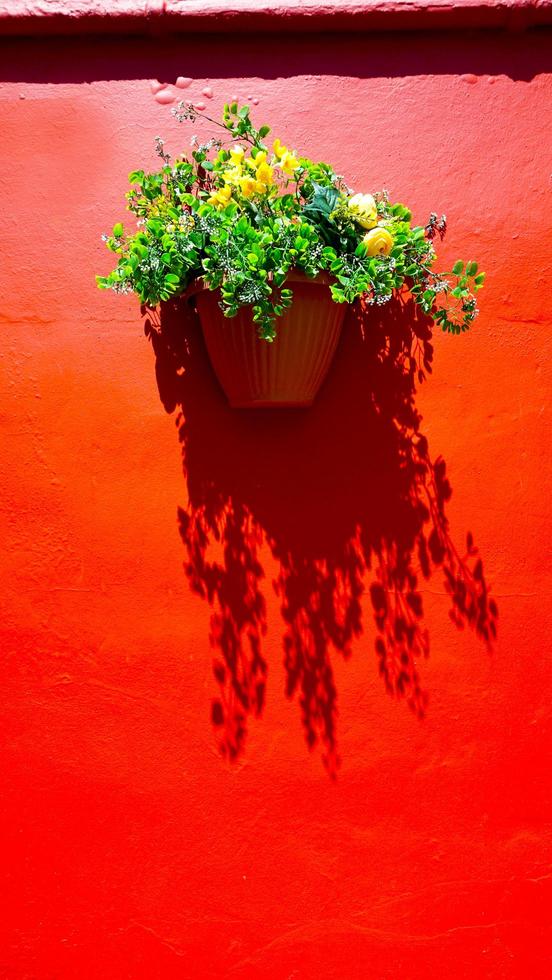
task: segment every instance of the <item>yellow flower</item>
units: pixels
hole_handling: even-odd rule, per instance
[[[232,163],[237,166],[241,166],[243,161],[245,152],[243,147],[239,144],[235,144],[230,150],[230,158]]]
[[[277,159],[277,164],[287,176],[291,176],[300,163],[294,153],[288,150],[286,146],[284,146],[278,138],[273,141],[273,151]]]
[[[288,152],[287,147],[282,145],[280,140],[278,138],[273,141],[273,151],[277,158],[279,159],[284,156]]]
[[[270,186],[273,182],[273,168],[263,161],[257,168],[257,181],[262,183],[263,185]]]
[[[299,162],[295,155],[291,152],[286,151],[281,158],[279,164],[283,172],[291,177],[299,165]]]
[[[232,191],[231,187],[227,184],[225,186],[213,192],[208,199],[209,204],[219,208],[225,207],[229,202],[231,197]]]
[[[238,182],[241,192],[245,198],[251,198],[256,191],[256,186],[258,182],[252,177],[244,176],[239,179]],[[264,185],[261,185],[261,193],[264,189]]]
[[[238,180],[242,175],[241,168],[235,167],[234,168],[224,171],[221,176],[225,183],[226,184],[236,184]]]
[[[388,255],[393,247],[393,237],[386,228],[380,226],[369,231],[363,238],[363,242],[368,256],[383,255]]]
[[[367,229],[374,228],[377,223],[378,217],[376,205],[374,198],[369,194],[363,194],[359,193],[348,199],[348,206],[358,224]]]
[[[253,166],[258,170],[262,163],[266,163],[266,152],[263,150],[259,150],[256,157],[252,158]]]

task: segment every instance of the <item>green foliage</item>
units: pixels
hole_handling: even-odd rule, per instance
[[[390,203],[386,194],[354,196],[328,164],[296,156],[276,139],[270,148],[264,143],[270,132],[269,126],[253,127],[248,106],[225,104],[221,124],[183,103],[173,112],[180,122],[203,116],[222,130],[222,139],[212,139],[172,162],[160,138],[155,143],[162,165],[156,173],[134,170],[129,176],[128,208],[137,218],[135,231],[126,233],[122,223],[116,223],[111,236],[103,236],[108,248],[118,256],[116,267],[108,276],[97,276],[98,286],[125,293],[134,292],[150,308],[183,292],[192,281],[201,276],[209,289],[220,289],[220,305],[225,315],[232,318],[241,307],[250,307],[260,337],[270,342],[276,336],[277,320],[293,301],[293,291],[284,285],[292,268],[314,278],[320,272],[329,273],[331,296],[337,303],[352,303],[361,296],[367,304],[385,304],[398,289],[408,289],[416,302],[446,332],[459,333],[467,329],[477,313],[475,294],[485,280],[475,261],[455,263],[450,273],[436,272],[433,240],[437,232],[443,237],[447,220],[432,214],[426,228],[411,225],[411,211],[401,203]]]

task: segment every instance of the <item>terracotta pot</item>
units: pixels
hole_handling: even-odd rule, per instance
[[[299,271],[288,275],[286,282],[293,290],[293,304],[277,322],[277,338],[271,343],[260,340],[249,309],[241,309],[234,318],[225,318],[219,306],[220,291],[210,291],[199,281],[190,288],[189,295],[194,297],[211,363],[232,407],[307,407],[311,405],[327,373],[339,339],[345,314],[345,305],[333,303],[328,287],[329,277],[322,274],[311,280]]]

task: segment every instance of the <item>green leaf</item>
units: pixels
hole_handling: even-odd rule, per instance
[[[123,224],[119,222],[114,225],[113,230],[113,236],[117,238],[121,237],[123,234]]]
[[[176,284],[180,283],[180,277],[172,273],[167,273],[164,278],[165,282]]]
[[[464,264],[462,261],[458,260],[454,265],[452,269],[452,273],[455,275],[460,275],[462,272],[464,268]]]
[[[335,208],[339,193],[337,189],[333,187],[322,186],[315,183],[313,195],[304,209],[304,214],[316,220],[322,218],[327,220]]]
[[[478,266],[476,262],[472,261],[467,264],[466,269],[466,276],[475,276],[478,270]]]
[[[266,125],[263,125],[259,130],[259,135],[261,139],[263,139],[267,136],[270,131],[270,127]]]
[[[485,273],[483,272],[484,273],[479,273],[475,278],[475,284],[478,286],[482,286],[485,280]]]
[[[163,225],[161,221],[157,218],[148,219],[146,227],[151,233],[157,237],[162,233],[163,229]]]

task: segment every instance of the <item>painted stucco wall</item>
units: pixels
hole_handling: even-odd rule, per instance
[[[552,42],[549,32],[374,33],[313,33],[4,38],[0,51],[1,333],[2,689],[2,861],[8,905],[1,919],[0,974],[8,978],[237,977],[548,977],[550,950],[552,527],[550,508]],[[154,166],[153,137],[163,134],[169,152],[183,151],[196,127],[179,127],[169,112],[177,76],[194,80],[182,93],[219,111],[226,98],[253,99],[256,115],[292,146],[331,161],[356,189],[386,188],[424,223],[432,209],[449,218],[442,258],[476,258],[488,276],[474,330],[459,338],[434,335],[432,364],[413,404],[398,356],[382,360],[378,339],[386,329],[399,341],[405,328],[397,311],[377,319],[364,342],[351,319],[326,386],[311,412],[261,417],[228,409],[213,377],[195,322],[166,320],[167,341],[145,331],[136,301],[96,290],[94,274],[111,268],[101,237],[121,216],[128,171]],[[398,667],[387,644],[382,674],[375,642],[402,625],[410,629]],[[451,622],[446,569],[468,604]],[[483,561],[464,556],[469,531]],[[468,605],[487,595],[480,618]]]

